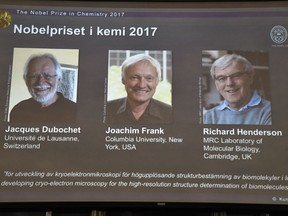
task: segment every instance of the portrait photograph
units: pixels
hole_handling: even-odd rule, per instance
[[[201,97],[202,99],[200,109],[202,109],[200,118],[204,124],[228,124],[251,125],[272,125],[271,108],[271,94],[269,68],[269,53],[264,51],[249,51],[227,50],[204,50],[202,53],[202,74],[200,78],[201,85]]]
[[[7,121],[14,122],[66,122],[74,121],[76,116],[77,91],[78,79],[78,72],[79,50],[75,49],[54,49],[32,48],[14,48],[13,55],[13,62],[11,74],[9,109],[7,114]]]
[[[106,103],[104,108],[105,112],[104,122],[109,123],[171,123],[172,119],[172,52],[165,50],[151,50],[147,51],[143,50],[109,50],[109,61],[108,70]]]

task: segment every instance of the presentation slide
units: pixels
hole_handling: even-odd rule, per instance
[[[0,118],[1,157],[0,170],[0,203],[76,202],[143,203],[194,203],[288,205],[288,60],[288,2],[214,3],[138,2],[52,2],[19,1],[0,3]]]

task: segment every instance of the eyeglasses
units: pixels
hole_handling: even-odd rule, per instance
[[[226,76],[222,75],[215,77],[215,80],[221,83],[223,83],[227,81],[228,77],[234,81],[237,80],[241,79],[244,75],[248,74],[248,72],[236,72],[236,73]]]
[[[56,74],[52,75],[44,73],[43,74],[39,74],[35,75],[37,74],[28,75],[27,78],[28,79],[33,81],[37,80],[42,76],[44,79],[49,81],[50,80],[51,80],[57,76]]]

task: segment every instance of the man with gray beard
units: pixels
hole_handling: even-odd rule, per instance
[[[50,54],[44,54],[42,55],[34,55],[29,58],[25,66],[23,77],[27,87],[32,97],[32,98],[22,101],[13,107],[10,114],[10,122],[49,122],[53,123],[58,122],[74,122],[76,118],[76,104],[66,98],[60,93],[56,91],[61,81],[62,76],[62,72],[60,64],[54,56]]]

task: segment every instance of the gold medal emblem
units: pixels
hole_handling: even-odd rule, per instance
[[[7,11],[0,11],[0,28],[5,28],[11,25],[12,21],[12,17],[10,13]]]

